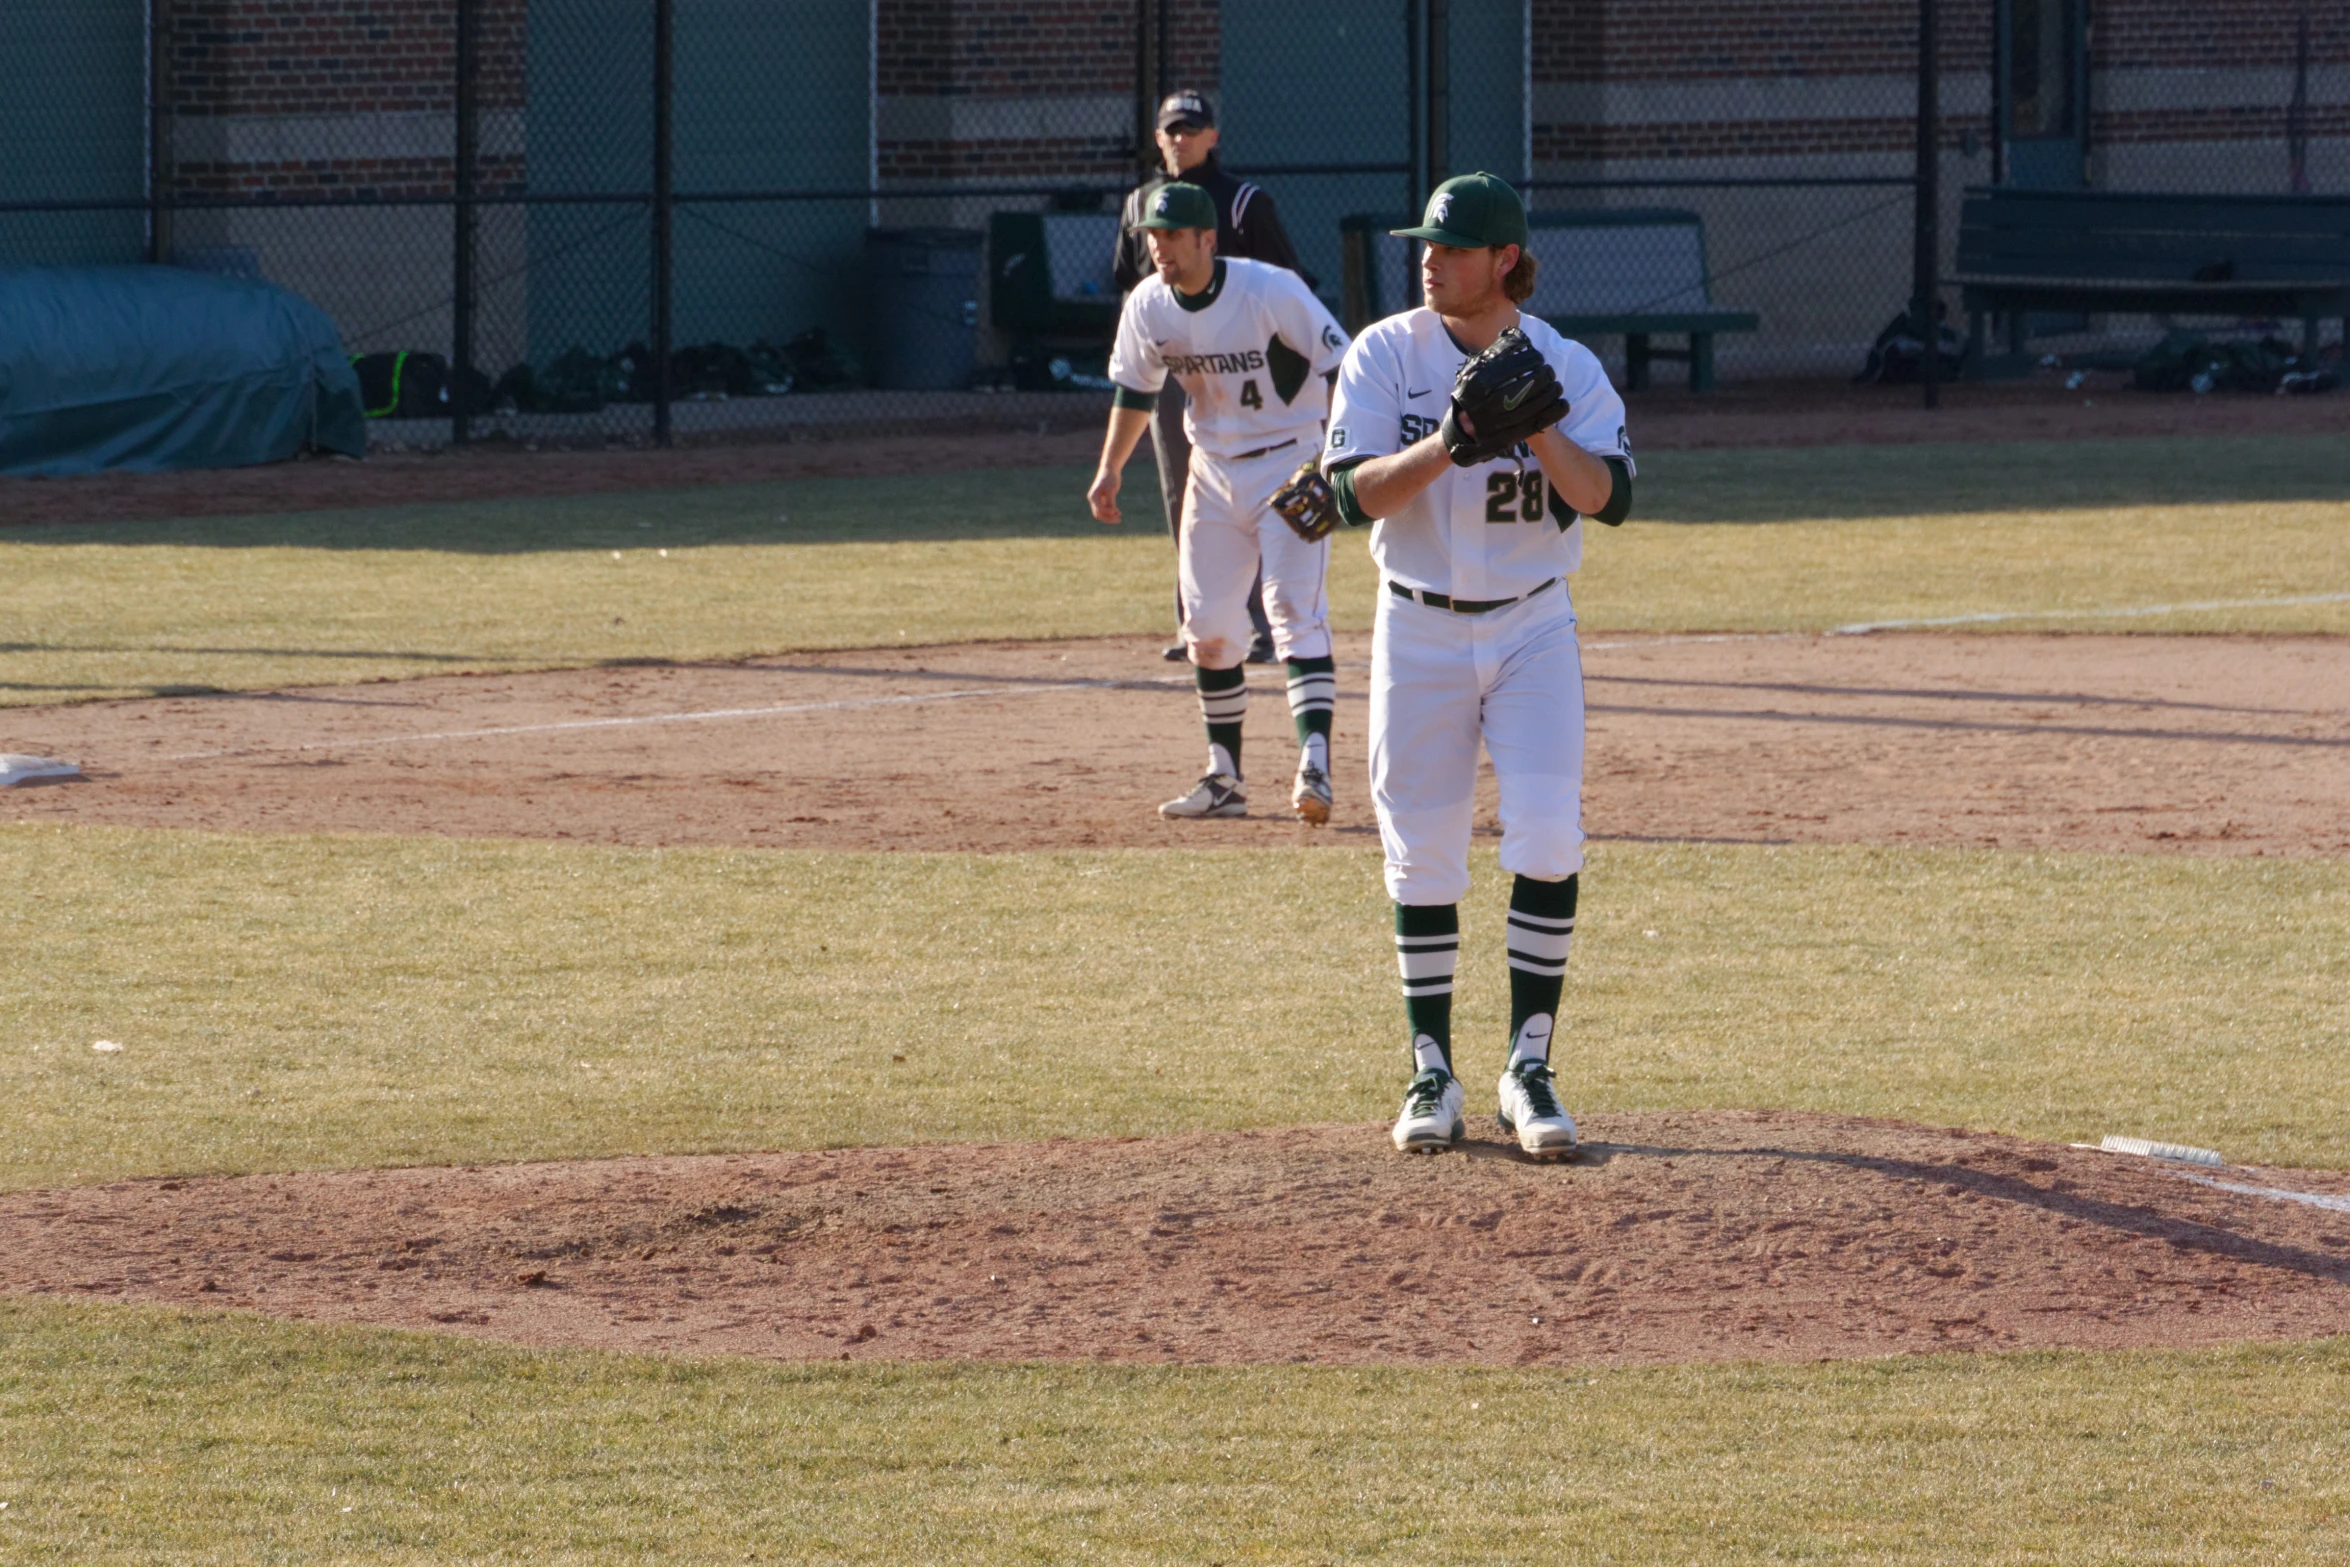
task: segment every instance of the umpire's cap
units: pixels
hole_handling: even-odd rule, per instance
[[[1528,225],[1524,203],[1514,186],[1495,174],[1481,172],[1452,178],[1439,185],[1428,201],[1422,226],[1391,231],[1394,235],[1464,249],[1528,244]]]
[[[1150,197],[1147,214],[1134,226],[1141,229],[1177,230],[1188,229],[1216,229],[1218,225],[1215,201],[1208,191],[1199,186],[1182,182],[1170,182],[1159,187]]]
[[[1203,94],[1189,88],[1168,95],[1160,105],[1156,119],[1157,129],[1165,131],[1179,124],[1187,124],[1202,128],[1215,126],[1214,110]]]

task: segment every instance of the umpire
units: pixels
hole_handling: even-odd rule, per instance
[[[1298,272],[1311,287],[1315,280],[1298,266],[1297,256],[1268,193],[1224,171],[1217,157],[1219,134],[1211,105],[1201,93],[1187,88],[1169,95],[1158,109],[1155,139],[1162,162],[1126,199],[1121,217],[1113,275],[1123,295],[1155,273],[1141,224],[1150,211],[1150,199],[1161,186],[1179,180],[1207,190],[1217,206],[1216,255],[1268,262]],[[1183,428],[1184,392],[1170,375],[1156,405],[1152,434],[1161,491],[1172,537],[1179,534],[1191,452]],[[1255,630],[1248,662],[1267,663],[1273,656],[1269,622],[1263,607],[1260,583],[1250,591],[1248,608]],[[1168,661],[1181,661],[1185,655],[1180,641],[1165,651]]]

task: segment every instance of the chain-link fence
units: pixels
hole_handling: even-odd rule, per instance
[[[1444,173],[1485,167],[1524,184],[1547,277],[1537,307],[1576,326],[1626,381],[1851,376],[1915,294],[1919,3],[1608,0],[1296,0],[1277,8],[1182,0],[794,0],[279,0],[11,0],[0,34],[0,264],[86,265],[148,260],[268,278],[321,304],[358,357],[381,439],[603,441],[762,432],[812,436],[931,422],[1068,425],[1098,419],[1119,202],[1151,158],[1156,101],[1179,86],[1206,94],[1230,169],[1262,189],[1319,291],[1350,324],[1414,302],[1410,251],[1385,235]],[[1940,0],[1939,275],[1953,276],[1971,186],[2289,195],[2350,190],[2350,4],[2268,0]],[[2035,311],[2002,342],[2119,362],[2181,323],[2168,317]],[[2269,326],[2236,314],[2200,324],[2241,335]]]

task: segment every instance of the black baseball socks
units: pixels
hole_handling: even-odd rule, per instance
[[[1459,942],[1457,904],[1418,906],[1400,904],[1396,904],[1396,942],[1415,1073],[1434,1067],[1451,1072],[1450,1014]]]
[[[1327,775],[1329,771],[1329,742],[1333,726],[1336,687],[1334,656],[1315,658],[1293,658],[1286,661],[1287,693],[1300,750],[1309,763]]]
[[[1547,1061],[1575,922],[1579,878],[1572,874],[1559,881],[1541,881],[1519,874],[1515,879],[1506,925],[1506,941],[1511,989],[1511,1063],[1527,1058]]]
[[[1237,665],[1224,671],[1195,666],[1195,680],[1210,747],[1210,772],[1227,774],[1237,781],[1243,777],[1240,766],[1243,725],[1247,703],[1246,665]]]

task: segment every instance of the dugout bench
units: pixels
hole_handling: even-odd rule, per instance
[[[1646,390],[1653,361],[1688,363],[1690,390],[1702,394],[1714,389],[1714,341],[1719,334],[1758,331],[1758,313],[1718,308],[1712,301],[1702,218],[1693,211],[1664,208],[1603,208],[1529,212],[1529,248],[1539,264],[1535,294],[1522,308],[1574,340],[1620,334],[1626,341],[1626,389]],[[1414,224],[1411,217],[1358,214],[1341,219],[1344,315],[1351,330],[1409,307],[1419,300],[1415,245],[1388,232]],[[1655,347],[1659,336],[1685,336],[1686,349]]]
[[[2315,351],[2320,320],[2350,316],[2350,197],[2188,195],[1979,187],[1968,190],[1962,212],[1956,278],[1970,325],[1964,375],[1983,379],[1992,317],[2006,318],[2009,366],[2026,359],[2031,311],[2261,317],[2301,321],[2304,352]]]

